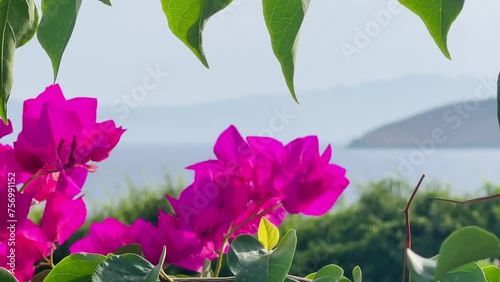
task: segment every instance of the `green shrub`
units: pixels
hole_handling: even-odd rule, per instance
[[[339,206],[332,212],[322,217],[312,218],[296,215],[287,218],[280,228],[284,235],[285,230],[292,228],[297,230],[298,239],[297,250],[292,268],[292,274],[304,276],[329,264],[337,264],[346,269],[351,269],[358,264],[363,270],[364,282],[399,281],[402,275],[405,228],[403,209],[413,189],[408,183],[392,179],[385,179],[367,184],[360,189],[361,197],[351,206]],[[475,225],[486,229],[496,234],[500,234],[500,226],[497,221],[500,216],[500,206],[497,201],[492,201],[470,205],[462,205],[428,200],[430,196],[451,198],[448,189],[443,185],[435,184],[424,188],[414,200],[411,213],[413,250],[424,256],[432,256],[438,252],[441,242],[451,233],[458,228],[470,225]],[[149,187],[138,187],[129,181],[127,187],[128,193],[121,197],[113,204],[100,205],[97,211],[77,233],[56,252],[56,262],[68,254],[70,245],[87,234],[89,225],[93,222],[99,222],[108,217],[113,217],[129,225],[139,217],[156,224],[159,208],[171,212],[171,207],[162,195],[167,194],[175,196],[184,188],[183,182],[174,183],[168,179],[165,184],[153,189]],[[500,193],[500,186],[485,184],[481,190],[482,194]],[[477,193],[473,196],[464,195],[463,199],[477,197]],[[223,269],[222,274],[230,274],[229,269]]]
[[[305,218],[301,216],[290,216],[281,229],[296,228],[298,236],[297,252],[292,268],[292,274],[304,276],[328,264],[337,264],[346,269],[351,269],[358,264],[363,270],[363,282],[399,281],[402,275],[405,234],[405,225],[403,209],[413,188],[404,182],[388,179],[367,184],[362,191],[361,197],[355,204],[319,218]],[[463,205],[434,201],[426,198],[432,196],[450,198],[449,191],[438,186],[431,186],[419,193],[413,203],[411,213],[411,225],[413,248],[419,254],[430,257],[438,253],[441,242],[451,233],[458,228],[470,225],[482,227],[496,234],[500,234],[500,226],[498,222],[500,215],[500,206],[497,201],[492,201],[470,205]],[[487,184],[481,189],[483,194],[500,193],[500,186]]]

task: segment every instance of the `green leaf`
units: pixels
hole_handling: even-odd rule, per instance
[[[316,274],[313,281],[316,282],[336,282],[340,280],[343,276],[344,272],[342,268],[336,265],[332,264],[331,265],[327,265],[321,268]]]
[[[411,249],[407,249],[408,264],[408,268],[413,282],[430,282],[434,281],[435,272],[437,265],[437,261],[434,259],[430,259],[424,258],[414,253]]]
[[[139,244],[128,244],[117,249],[114,253],[114,255],[130,254],[131,253],[144,257],[144,253],[141,245]]]
[[[227,258],[229,268],[236,277],[236,281],[257,281],[280,282],[285,281],[286,276],[291,266],[297,242],[296,231],[290,229],[279,243],[274,251],[268,252],[257,239],[248,235],[241,235],[235,238],[230,247]]]
[[[495,235],[487,231],[477,227],[472,226],[468,227],[462,228],[452,233],[443,243],[440,249],[438,258],[437,259],[437,266],[435,276],[436,280],[441,280],[446,272],[458,267],[478,260],[500,256],[500,241]]]
[[[0,28],[1,32],[0,39],[0,52],[1,56],[0,71],[0,76],[1,80],[0,87],[0,116],[7,125],[7,103],[13,86],[14,66],[14,60],[15,50],[23,45],[30,40],[36,30],[38,24],[36,7],[33,0],[0,0]]]
[[[90,282],[92,275],[99,264],[107,258],[101,255],[91,254],[77,253],[66,257],[57,264],[51,271],[44,280],[44,282],[58,282],[62,281],[67,282]]]
[[[337,281],[340,282],[353,282],[351,280],[344,276],[343,276]]]
[[[112,4],[110,0],[98,0],[101,2],[105,4],[105,5],[112,6]]]
[[[0,267],[0,281],[5,282],[18,282],[18,280],[6,269],[2,267]]]
[[[158,263],[148,275],[144,281],[145,282],[156,282],[159,280],[160,272],[162,269],[164,261],[165,261],[166,255],[167,249],[166,251],[166,246],[164,246],[162,252],[160,259]]]
[[[267,277],[267,270],[269,262],[269,254],[259,241],[249,235],[240,235],[235,238],[231,244],[227,257],[228,266],[231,271],[236,277],[237,281],[248,279],[247,281],[266,281]]]
[[[279,282],[284,281],[291,267],[297,244],[297,240],[296,231],[292,229],[287,232],[283,237],[276,247],[274,251],[270,253],[267,281],[270,282],[275,281]]]
[[[178,38],[195,54],[205,67],[210,68],[204,53],[202,35],[204,28],[210,17],[227,7],[233,0],[192,0],[188,1],[184,0],[161,0],[163,11],[167,18],[170,29],[173,33]]]
[[[313,272],[315,273],[311,273],[304,278],[309,279],[313,280],[315,277],[317,273],[318,272]]]
[[[42,19],[39,26],[37,34],[38,39],[41,45],[48,55],[52,63],[54,78],[56,82],[63,54],[71,37],[75,25],[82,0],[61,1],[55,0],[42,0]]]
[[[149,262],[143,258],[135,254],[125,254],[123,255],[114,255],[101,262],[97,267],[92,277],[92,282],[120,282],[124,281],[137,282],[148,282],[149,276],[155,267]]]
[[[500,281],[500,268],[496,266],[492,265],[487,265],[489,266],[484,266],[482,269],[488,282],[495,282]]]
[[[211,266],[211,261],[207,259],[205,259],[203,269],[201,274],[200,277],[215,277],[215,275]]]
[[[28,32],[21,36],[19,40],[19,42],[17,48],[24,46],[27,43],[33,38],[37,31],[38,26],[40,21],[38,9],[34,3],[34,18],[32,27],[28,30]]]
[[[264,14],[265,21],[271,38],[272,47],[275,55],[280,63],[285,80],[293,99],[298,102],[296,95],[294,84],[295,62],[295,58],[299,35],[299,31],[311,0],[263,0]]]
[[[475,263],[471,263],[466,265],[465,265],[448,272],[444,276],[442,282],[487,282],[485,275],[481,268]]]
[[[270,222],[267,218],[263,217],[262,218],[259,225],[258,232],[258,238],[259,240],[265,248],[265,249],[269,251],[273,249],[277,244],[279,240],[279,231],[277,227]]]
[[[355,266],[352,272],[353,276],[353,282],[362,282],[362,272],[360,267],[359,266]]]
[[[423,21],[437,45],[445,56],[449,59],[451,59],[447,44],[447,39],[448,33],[452,24],[456,19],[462,10],[465,0],[399,0],[400,3],[419,16]]]

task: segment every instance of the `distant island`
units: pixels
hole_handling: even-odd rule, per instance
[[[427,111],[408,118],[385,125],[369,132],[351,142],[350,147],[419,147],[423,148],[446,147],[500,147],[500,131],[497,119],[497,106],[495,98],[481,101],[473,100],[452,104]]]

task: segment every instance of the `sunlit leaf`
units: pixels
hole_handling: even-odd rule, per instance
[[[482,267],[482,269],[488,282],[493,282],[500,281],[500,268],[496,266],[492,265],[490,265]]]
[[[262,218],[259,225],[258,232],[258,238],[266,250],[270,251],[271,250],[276,246],[279,240],[279,231],[277,227],[270,222],[267,218],[263,217]]]

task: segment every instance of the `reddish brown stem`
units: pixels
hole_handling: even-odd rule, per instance
[[[466,204],[471,204],[475,203],[488,201],[500,198],[500,194],[496,194],[479,198],[478,198],[462,201],[450,199],[441,198],[433,197],[429,197],[429,199],[440,201],[449,202],[454,203],[468,205]]]
[[[410,219],[409,212],[412,203],[425,177],[425,174],[423,174],[420,179],[417,185],[413,191],[403,211],[404,211],[405,217],[405,233],[406,237],[405,240],[404,261],[403,278],[403,282],[409,282],[408,261],[407,253],[407,249],[411,249],[411,234]]]

